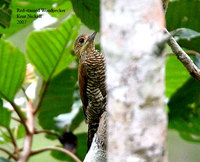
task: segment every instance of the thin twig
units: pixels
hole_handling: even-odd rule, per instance
[[[0,150],[4,152],[14,159],[15,160],[17,161],[18,160],[17,157],[16,157],[11,153],[5,149],[0,147]]]
[[[59,139],[60,135],[58,133],[50,131],[51,130],[38,130],[40,131],[36,130],[35,131],[34,133],[37,134],[45,133],[57,136]]]
[[[34,111],[34,115],[37,113],[40,107],[45,94],[46,90],[48,86],[49,82],[45,82],[44,85],[40,98],[38,103]]]
[[[4,99],[10,103],[17,114],[22,122],[22,123],[24,126],[26,131],[28,132],[28,130],[27,126],[25,122],[26,118],[22,111],[21,110],[14,102],[7,98],[4,94],[0,92],[0,94]]]
[[[48,151],[52,150],[62,152],[74,159],[76,162],[81,162],[81,160],[79,158],[69,151],[63,148],[57,147],[47,147],[42,149],[36,150],[31,152],[31,155],[33,155],[44,152],[44,151]]]
[[[168,44],[171,48],[173,52],[182,63],[188,71],[192,77],[193,77],[197,80],[200,81],[200,69],[195,65],[193,61],[184,51],[178,44],[173,37],[170,37],[169,41],[168,39]],[[167,30],[166,28],[165,31],[169,36],[170,34]]]
[[[22,90],[26,99],[28,100],[26,101],[30,101],[30,99],[27,95],[25,91],[25,89],[26,88],[22,87]]]
[[[197,53],[199,52],[192,50],[190,50],[185,52],[189,55],[197,56],[200,57],[200,53]]]
[[[24,115],[18,107],[14,102],[10,102],[10,104],[11,104],[15,111],[18,115],[21,121],[21,122],[25,128],[26,132],[29,132],[28,128],[26,124],[25,119],[26,119]]]
[[[171,36],[167,43],[168,43],[168,44],[171,48],[173,52],[176,56],[182,63],[188,71],[192,77],[193,77],[197,80],[200,81],[200,69],[195,65],[193,61],[187,54],[179,45],[173,37]],[[163,5],[167,6],[169,1],[167,0],[163,0]],[[166,32],[169,36],[170,34],[167,29],[165,29],[165,34]],[[166,14],[167,8],[167,7],[164,7],[165,12]]]
[[[33,140],[34,130],[34,117],[33,112],[34,108],[33,107],[33,103],[30,101],[29,100],[26,113],[27,117],[27,122],[26,120],[27,126],[29,130],[26,134],[24,141],[23,150],[18,162],[27,162],[27,160],[28,160],[31,153],[31,149]]]
[[[13,144],[15,152],[17,156],[18,158],[19,156],[19,151],[16,140],[13,135],[10,129],[11,128],[6,128],[10,136],[12,144]]]
[[[19,119],[15,117],[11,117],[12,119],[20,123],[21,123],[23,122]]]
[[[191,51],[186,51],[184,52],[188,55],[196,56],[200,57],[200,53],[196,52],[197,51],[189,50]],[[166,53],[165,56],[170,56],[175,54],[171,52],[170,52],[168,53]]]
[[[17,150],[20,152],[22,151],[22,148]],[[8,159],[11,159],[11,156],[8,156]],[[13,153],[14,154],[16,154],[15,150]],[[19,158],[18,157],[18,159],[19,159]]]

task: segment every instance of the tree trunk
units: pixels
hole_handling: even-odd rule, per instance
[[[109,93],[107,109],[108,113],[108,138],[107,161],[125,161],[135,162],[139,161],[156,162],[166,161],[166,146],[167,124],[167,120],[164,101],[164,89],[165,91],[164,76],[165,58],[162,54],[162,50],[164,45],[163,41],[164,37],[163,30],[165,26],[164,17],[161,0],[101,0],[101,41],[102,49],[106,57],[107,67],[107,84]]]

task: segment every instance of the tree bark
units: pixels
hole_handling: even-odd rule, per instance
[[[93,140],[92,144],[89,151],[88,152],[84,160],[84,162],[106,162],[106,152],[107,136],[107,113],[106,111],[102,114],[99,125],[97,132],[94,137]]]
[[[101,0],[101,41],[102,49],[106,57],[107,67],[107,84],[109,93],[107,109],[108,113],[108,138],[107,161],[114,161],[147,162],[157,162],[166,161],[166,146],[167,124],[167,120],[164,101],[164,89],[165,91],[164,76],[165,58],[162,54],[164,36],[163,31],[165,26],[164,15],[161,0]]]

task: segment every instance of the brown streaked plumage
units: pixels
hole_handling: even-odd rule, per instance
[[[88,151],[89,149],[93,138],[98,128],[100,118],[105,109],[106,105],[106,95],[105,74],[105,60],[104,55],[96,50],[95,49],[95,44],[94,40],[96,33],[97,32],[95,32],[90,35],[80,35],[76,40],[74,46],[74,50],[79,59],[79,84],[80,94],[83,106],[83,110],[86,118],[86,122],[88,123]]]

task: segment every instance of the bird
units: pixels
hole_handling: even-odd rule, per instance
[[[78,73],[78,77],[80,93],[82,104],[83,111],[86,119],[86,123],[88,124],[88,133],[87,146],[89,151],[92,141],[92,140],[98,128],[100,119],[102,115],[106,108],[106,100],[107,102],[106,95],[107,97],[106,85],[105,81],[106,77],[105,73],[106,69],[105,64],[105,58],[103,54],[97,50],[95,48],[95,37],[97,33],[98,32],[94,32],[91,34],[86,34],[78,36],[74,44],[74,51],[79,60]]]

